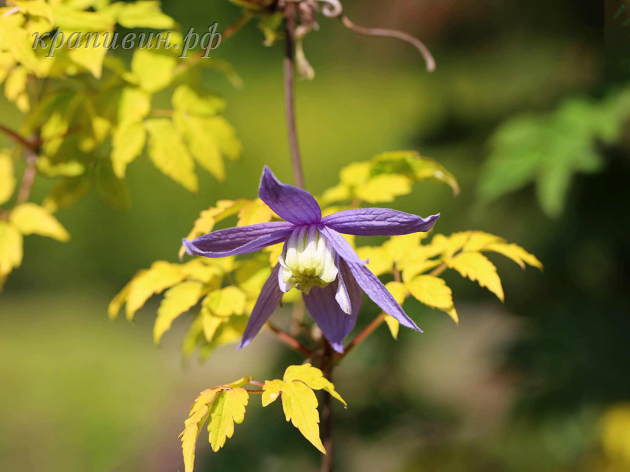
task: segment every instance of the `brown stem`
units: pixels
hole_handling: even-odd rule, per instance
[[[351,21],[348,17],[343,14],[340,17],[343,24],[348,28],[357,33],[364,35],[378,37],[388,37],[398,39],[409,43],[418,49],[423,56],[425,60],[428,72],[433,72],[436,67],[435,60],[428,48],[421,41],[414,37],[401,31],[377,28],[368,28],[357,25]]]
[[[294,90],[295,84],[294,43],[295,33],[294,2],[287,2],[284,11],[286,19],[286,46],[284,62],[284,80],[285,102],[286,118],[290,149],[295,185],[300,188],[304,188],[304,180],[297,134]]]
[[[28,149],[34,149],[33,143],[15,131],[5,126],[0,124],[0,131],[7,135],[10,139]]]
[[[302,353],[308,357],[310,357],[314,354],[312,350],[307,347],[298,340],[273,325],[269,322],[266,323],[267,328],[271,331],[283,342],[295,350]]]
[[[29,150],[27,157],[27,167],[24,173],[22,183],[19,190],[18,195],[16,202],[17,205],[27,202],[29,199],[31,191],[37,171],[36,165],[37,163],[37,155],[33,152]]]
[[[327,454],[322,456],[322,463],[321,472],[332,472],[333,468],[333,439],[332,435],[333,425],[333,420],[332,397],[328,392],[324,392],[323,396],[322,415],[322,438],[324,447]],[[332,373],[334,366],[334,358],[335,354],[329,342],[324,337],[324,345],[321,365],[321,369],[326,379],[332,382]]]
[[[379,327],[385,320],[386,315],[384,312],[380,314],[365,328],[346,346],[344,348],[344,354],[337,354],[335,362],[339,362],[351,351],[355,348],[361,343]]]
[[[252,390],[254,389],[250,390],[246,389],[247,393],[250,394],[263,394],[264,392],[264,390],[260,389]]]
[[[428,274],[432,276],[437,276],[439,275],[447,269],[448,267],[444,262]]]

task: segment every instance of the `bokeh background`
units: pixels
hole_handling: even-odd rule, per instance
[[[396,208],[422,215],[442,212],[437,230],[443,234],[475,228],[503,236],[536,254],[546,267],[543,274],[495,256],[506,294],[505,305],[485,290],[455,274],[447,275],[461,317],[459,327],[443,314],[410,302],[408,312],[426,332],[420,336],[404,330],[396,343],[383,326],[336,370],[334,382],[351,407],[337,410],[335,436],[338,471],[630,471],[630,320],[628,316],[629,214],[628,210],[629,140],[597,146],[606,163],[601,172],[573,179],[564,213],[552,220],[540,209],[532,185],[487,205],[477,197],[492,134],[501,124],[522,112],[552,112],[567,98],[584,94],[599,100],[627,79],[626,58],[607,50],[603,33],[606,15],[614,11],[592,0],[551,0],[544,2],[481,0],[344,1],[348,15],[359,24],[396,28],[418,35],[431,47],[438,61],[437,72],[428,76],[415,49],[393,41],[358,37],[335,21],[321,20],[321,30],[307,37],[306,52],[317,73],[315,81],[298,83],[297,108],[307,187],[316,194],[335,184],[342,166],[387,150],[415,149],[438,160],[458,177],[463,192],[455,199],[449,189],[427,182],[416,185],[413,194],[397,200]],[[200,193],[194,197],[162,175],[143,157],[127,170],[133,205],[128,212],[114,211],[94,195],[57,216],[73,236],[68,245],[37,237],[27,237],[23,266],[12,274],[0,299],[0,471],[183,471],[178,435],[195,396],[203,389],[250,373],[259,379],[280,377],[286,365],[299,360],[263,332],[252,346],[238,353],[233,346],[223,347],[206,362],[182,362],[179,350],[185,323],[182,319],[156,349],[150,334],[158,300],[151,300],[132,323],[107,320],[106,304],[135,273],[156,260],[176,261],[180,241],[199,213],[220,198],[254,197],[262,166],[267,163],[282,180],[291,180],[283,112],[281,44],[266,49],[253,23],[219,47],[215,56],[229,61],[245,83],[236,90],[219,72],[206,71],[207,86],[228,98],[228,115],[246,149],[240,163],[228,163],[228,181],[223,185],[201,172]],[[272,407],[264,410],[252,402],[245,422],[219,454],[212,454],[205,440],[199,439],[197,470],[318,471],[318,453]],[[215,21],[225,28],[239,17],[239,9],[225,1],[166,0],[163,9],[184,26],[202,31]],[[0,122],[10,123],[19,115],[12,105],[0,102]],[[51,186],[43,177],[36,181],[33,200],[40,202]],[[360,325],[376,316],[377,308],[369,303],[362,314]]]

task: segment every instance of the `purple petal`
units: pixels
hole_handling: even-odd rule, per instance
[[[334,230],[323,225],[319,225],[319,231],[323,234],[333,247],[339,256],[340,256],[349,263],[366,264],[367,262],[360,259],[356,252],[352,247],[345,239],[342,235]]]
[[[389,236],[404,235],[419,232],[426,232],[432,229],[440,215],[434,215],[424,219],[418,216],[390,209],[376,208],[366,208],[341,211],[325,217],[321,223],[341,233],[363,236]]]
[[[343,341],[346,335],[350,333],[355,326],[362,300],[362,290],[352,276],[346,263],[342,261],[340,267],[340,272],[343,276],[350,298],[352,309],[350,314],[343,313],[335,298],[337,290],[337,284],[333,282],[324,288],[313,287],[308,295],[304,294],[303,296],[307,309],[334,349],[339,353],[343,353]]]
[[[406,314],[398,303],[376,276],[365,266],[358,264],[348,264],[349,269],[359,285],[363,290],[384,312],[398,320],[403,326],[422,332],[413,321]]]
[[[344,313],[348,314],[352,314],[352,302],[341,270],[339,270],[338,275],[338,286],[336,291],[335,298],[339,306]],[[337,267],[340,268],[341,266],[341,258],[337,255]]]
[[[201,236],[192,241],[184,239],[183,242],[188,254],[214,258],[224,257],[239,254],[243,254],[255,251],[282,241],[292,232],[294,225],[286,222],[271,222],[247,226],[224,229]]]
[[[258,333],[263,326],[280,303],[283,294],[278,284],[278,274],[280,269],[280,265],[276,264],[269,277],[265,283],[257,300],[249,320],[242,339],[238,347],[240,349],[248,345]]]
[[[315,199],[311,194],[304,190],[279,182],[269,168],[265,166],[259,188],[259,198],[265,202],[278,216],[294,224],[318,224],[321,220],[321,210]]]

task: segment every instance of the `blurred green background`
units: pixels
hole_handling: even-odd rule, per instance
[[[309,36],[305,46],[317,79],[297,84],[297,109],[307,188],[316,194],[335,184],[342,166],[388,150],[415,149],[438,160],[459,178],[462,194],[454,199],[449,189],[428,182],[415,185],[414,194],[396,200],[396,208],[418,214],[442,213],[436,230],[444,234],[475,228],[499,235],[535,253],[546,267],[544,272],[522,271],[509,261],[494,257],[505,287],[505,305],[472,282],[447,274],[462,322],[457,326],[444,314],[410,302],[408,312],[426,332],[420,336],[404,330],[397,344],[383,327],[337,369],[334,382],[351,407],[336,411],[335,452],[339,471],[630,471],[630,420],[625,406],[630,400],[630,323],[627,294],[630,255],[628,244],[628,139],[597,147],[606,164],[599,174],[577,176],[570,188],[566,208],[560,217],[550,220],[538,206],[532,185],[483,206],[477,196],[493,130],[520,112],[553,112],[568,96],[585,95],[597,100],[624,84],[627,75],[618,56],[607,56],[603,38],[604,6],[591,0],[534,2],[483,0],[393,0],[387,1],[344,1],[347,14],[358,24],[401,29],[422,38],[437,56],[438,70],[429,76],[419,55],[410,46],[393,41],[358,37],[336,21],[321,19],[321,30]],[[107,320],[106,304],[137,271],[157,260],[176,261],[180,239],[187,234],[199,212],[218,200],[254,196],[263,164],[268,164],[283,181],[291,178],[283,111],[282,44],[266,49],[253,23],[218,48],[215,56],[229,61],[244,80],[244,87],[236,90],[219,72],[206,71],[206,86],[228,98],[228,115],[246,149],[240,163],[227,163],[228,183],[222,184],[200,171],[200,194],[193,196],[162,175],[143,157],[127,170],[133,205],[129,212],[117,212],[94,196],[57,215],[73,237],[68,245],[37,237],[26,238],[24,264],[11,275],[0,298],[0,471],[183,471],[178,435],[195,396],[202,389],[248,375],[277,378],[296,357],[263,333],[250,348],[237,352],[234,346],[223,347],[205,363],[182,364],[179,349],[186,321],[177,322],[158,350],[152,343],[151,328],[158,302],[154,298],[131,323]],[[212,454],[205,439],[199,439],[197,470],[318,471],[318,453],[272,408],[263,410],[252,402],[245,422],[219,454]],[[184,27],[202,31],[216,21],[222,29],[238,19],[239,9],[225,1],[168,0],[163,8]],[[33,201],[41,201],[52,185],[41,176],[35,183]],[[12,105],[2,101],[0,122],[9,123],[19,115]],[[360,317],[359,326],[377,316],[376,306],[368,304]],[[616,446],[602,437],[622,438]]]

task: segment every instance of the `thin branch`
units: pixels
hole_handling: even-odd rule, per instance
[[[310,357],[314,354],[312,350],[307,347],[298,340],[273,325],[269,322],[266,323],[267,328],[271,331],[283,342],[295,350],[302,353],[308,357]]]
[[[428,274],[432,276],[437,276],[444,272],[448,267],[446,264],[447,263],[443,263],[437,267],[432,271]]]
[[[294,91],[295,83],[294,45],[295,35],[294,3],[287,2],[285,8],[286,48],[284,62],[284,82],[285,100],[286,120],[295,185],[300,188],[304,188],[304,180],[297,134]]]
[[[19,190],[18,195],[16,202],[17,205],[27,202],[29,199],[31,191],[35,178],[37,171],[36,165],[38,157],[34,152],[29,150],[27,157],[27,167],[24,173],[22,183]]]
[[[433,72],[436,67],[435,59],[427,47],[418,39],[408,34],[401,31],[377,28],[368,28],[357,25],[350,20],[345,14],[341,14],[340,18],[344,26],[359,34],[376,37],[386,37],[398,39],[409,43],[418,49],[425,59],[427,70],[429,72]]]
[[[340,361],[350,352],[360,344],[380,326],[384,322],[386,315],[384,312],[379,315],[362,331],[347,345],[344,348],[344,354],[337,354],[335,361],[336,363]]]
[[[265,391],[261,389],[259,389],[253,390],[255,389],[250,390],[246,389],[247,393],[250,394],[263,394]]]
[[[249,384],[261,387],[264,387],[264,383],[253,380],[252,379],[249,383]]]
[[[0,131],[7,135],[8,137],[16,143],[21,145],[28,149],[34,150],[35,146],[34,144],[26,138],[22,136],[17,132],[11,129],[4,125],[0,125]]]

